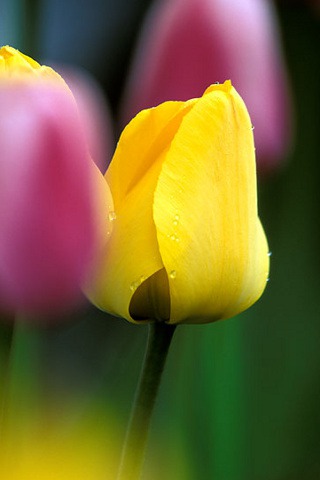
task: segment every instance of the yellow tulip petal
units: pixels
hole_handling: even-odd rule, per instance
[[[114,156],[106,174],[106,177],[112,191],[116,210],[122,202],[126,201],[126,197],[132,188],[137,185],[157,160],[158,156],[166,149],[174,136],[183,116],[184,112],[191,108],[195,100],[191,100],[187,102],[167,102],[162,104],[157,107],[141,111],[127,126],[124,130],[118,143]]]
[[[113,215],[114,209],[112,195],[108,184],[105,178],[93,160],[90,163],[90,171],[92,179],[92,197],[96,207],[93,209],[97,216],[95,223],[97,225],[100,248],[104,247],[110,237],[113,227]]]
[[[257,227],[256,248],[251,250],[251,254],[248,259],[248,264],[246,274],[243,279],[242,290],[238,300],[231,305],[229,310],[226,311],[225,318],[234,316],[234,315],[247,309],[254,303],[255,303],[264,291],[269,274],[269,259],[270,255],[267,240],[263,228],[259,219],[257,221]]]
[[[134,188],[126,198],[126,202],[112,214],[113,220],[113,230],[103,256],[100,260],[100,267],[95,279],[95,283],[92,287],[92,294],[88,293],[91,301],[104,310],[127,319],[131,320],[129,309],[131,298],[141,283],[163,267],[157,244],[156,232],[152,217],[153,191],[149,184],[156,182],[158,174],[157,167],[152,175],[151,173],[141,181],[138,188]]]
[[[130,310],[131,299],[140,285],[163,268],[163,264],[159,252],[156,231],[153,219],[153,196],[164,156],[185,111],[189,108],[192,103],[174,102],[169,102],[155,109],[140,112],[126,128],[121,137],[106,176],[112,192],[114,204],[114,213],[113,230],[104,254],[100,261],[100,267],[89,293],[91,301],[104,310],[132,321]]]
[[[141,284],[135,292],[131,299],[129,311],[132,319],[140,322],[153,320],[169,322],[170,318],[170,295],[168,279],[166,271],[164,268],[158,271]]]
[[[256,176],[253,138],[250,119],[243,102],[229,82],[210,87],[184,117],[163,162],[155,193],[154,216],[157,231],[160,254],[168,276],[171,305],[170,323],[188,322],[193,323],[204,323],[235,315],[252,304],[261,294],[265,286],[268,274],[268,247],[257,216]]]

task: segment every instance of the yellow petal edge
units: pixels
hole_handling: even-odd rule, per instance
[[[30,57],[22,53],[18,50],[8,45],[0,48],[0,82],[9,80],[12,81],[22,81],[29,80],[27,81],[45,80],[46,83],[51,81],[60,83],[65,86],[67,86],[61,76],[50,67],[43,65],[41,65]]]

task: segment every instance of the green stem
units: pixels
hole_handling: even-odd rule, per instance
[[[13,329],[6,325],[5,326],[1,325],[1,330],[0,334],[1,338],[0,347],[0,355],[1,353],[0,362],[1,362],[0,369],[1,367],[0,374],[0,441],[3,434],[3,427],[5,415],[5,405],[8,392],[9,364],[10,365],[11,354],[13,339]]]
[[[176,325],[170,325],[160,322],[149,323],[149,330],[147,347],[132,409],[128,427],[118,476],[118,480],[139,480],[143,463],[150,421],[167,355]]]
[[[9,435],[18,423],[21,433],[30,430],[31,420],[35,426],[35,416],[40,415],[40,388],[41,366],[40,362],[41,338],[38,329],[30,326],[26,320],[19,317],[15,322],[6,378],[2,415],[2,434],[5,430]]]

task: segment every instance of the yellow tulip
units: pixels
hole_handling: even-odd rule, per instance
[[[90,286],[89,297],[99,308],[135,323],[158,320],[172,324],[185,323],[206,323],[233,316],[250,307],[261,295],[268,279],[269,261],[267,241],[257,213],[255,150],[251,123],[246,107],[229,80],[223,84],[210,86],[201,97],[184,102],[165,102],[155,108],[141,111],[124,129],[106,176],[114,199],[113,228],[110,240],[100,261],[100,269],[94,284]]]

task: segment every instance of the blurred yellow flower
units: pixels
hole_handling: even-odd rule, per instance
[[[22,81],[24,77],[32,75],[35,78],[39,79],[44,78],[47,82],[51,80],[59,81],[66,85],[61,76],[51,68],[45,65],[41,65],[30,57],[22,53],[16,49],[10,46],[4,46],[0,48],[0,81],[7,81],[8,78]]]
[[[172,324],[185,323],[205,323],[233,316],[250,307],[261,295],[268,279],[269,263],[267,240],[258,217],[254,144],[251,122],[246,107],[229,80],[223,84],[210,86],[201,97],[184,102],[166,102],[153,109],[143,110],[126,127],[121,137],[106,176],[114,199],[113,230],[94,285],[90,286],[89,296],[96,305],[106,311],[136,323],[158,320]]]
[[[4,480],[114,480],[116,476],[120,444],[119,426],[116,418],[94,403],[92,414],[84,414],[78,418],[77,422],[64,419],[52,421],[48,418],[48,414],[41,419],[44,423],[40,424],[41,418],[37,418],[35,410],[29,410],[23,417],[20,412],[10,412],[16,414],[8,420],[6,416],[6,428],[1,431],[0,446],[0,478]],[[75,402],[74,407],[76,412],[77,405]]]

